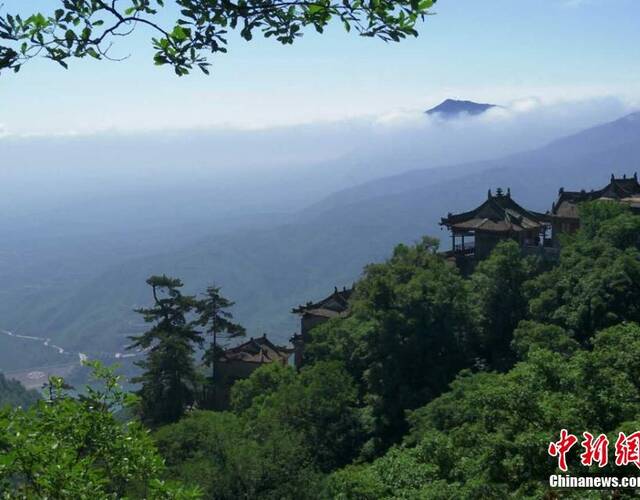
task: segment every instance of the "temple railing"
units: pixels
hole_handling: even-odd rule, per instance
[[[470,253],[474,253],[475,249],[475,243],[473,242],[469,242],[464,244],[456,244],[453,250],[453,252],[457,254],[459,253],[466,254]]]
[[[465,244],[464,248],[460,245],[456,245],[454,249],[442,252],[440,253],[446,258],[474,258],[475,254],[475,248],[473,244]]]

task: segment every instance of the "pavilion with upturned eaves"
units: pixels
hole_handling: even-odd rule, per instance
[[[634,173],[630,178],[625,175],[617,178],[611,173],[610,182],[606,186],[598,190],[569,191],[560,187],[557,200],[553,203],[552,208],[548,215],[552,223],[554,238],[554,244],[558,246],[557,235],[564,233],[572,233],[578,230],[580,225],[579,216],[579,205],[585,202],[601,200],[602,201],[615,201],[629,206],[631,211],[640,214],[640,184],[638,180],[638,174]]]
[[[301,323],[300,335],[308,342],[308,332],[315,326],[335,317],[340,317],[348,314],[349,306],[349,300],[353,292],[352,288],[348,289],[345,287],[341,290],[335,287],[333,293],[318,302],[307,302],[305,305],[301,305],[296,308],[292,309],[292,313],[300,315]]]
[[[341,291],[335,286],[333,293],[318,302],[309,302],[296,308],[292,309],[292,313],[299,315],[301,320],[300,327],[300,333],[293,336],[290,340],[294,346],[295,356],[295,365],[298,369],[302,366],[303,362],[305,344],[309,341],[309,333],[312,328],[333,318],[348,316],[350,308],[349,301],[353,292],[353,288],[348,288],[344,287]]]
[[[545,249],[551,245],[549,216],[524,208],[513,200],[509,189],[504,193],[499,187],[494,195],[489,189],[487,200],[475,209],[470,211],[458,214],[449,213],[446,218],[442,218],[440,224],[450,229],[452,241],[452,249],[450,254],[458,260],[462,258],[475,261],[486,258],[500,241],[511,239],[519,243],[521,247]]]
[[[499,241],[510,239],[518,242],[524,254],[537,254],[543,257],[554,259],[558,257],[560,242],[558,236],[562,234],[572,234],[580,228],[579,207],[581,203],[600,200],[620,203],[629,207],[632,212],[640,214],[640,187],[637,172],[631,177],[624,176],[616,178],[612,173],[609,184],[598,190],[567,191],[560,187],[557,200],[553,204],[551,210],[544,214],[524,208],[513,200],[509,188],[504,194],[501,189],[497,189],[495,195],[490,190],[486,201],[472,211],[456,214],[448,214],[446,218],[442,218],[440,224],[450,229],[452,240],[452,250],[445,254],[454,259],[465,274],[473,269],[474,263],[487,257]]]
[[[213,407],[219,410],[226,410],[229,406],[231,388],[236,381],[247,378],[257,369],[265,364],[276,363],[283,365],[294,364],[294,349],[273,344],[264,333],[262,337],[252,338],[236,346],[223,350],[215,362],[214,391],[211,396]]]

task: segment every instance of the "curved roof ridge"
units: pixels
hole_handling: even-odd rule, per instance
[[[441,219],[440,225],[451,226],[468,222],[470,226],[479,228],[490,220],[498,225],[501,221],[505,226],[502,230],[513,230],[516,225],[525,229],[525,225],[531,227],[534,225],[541,225],[544,220],[544,216],[536,212],[528,210],[516,202],[511,196],[509,190],[503,195],[501,189],[498,195],[492,195],[489,190],[489,197],[475,209],[465,212],[457,214],[453,214],[449,213],[447,217]],[[488,208],[492,214],[496,217],[492,217],[488,214],[484,213]],[[476,218],[483,220],[472,224],[471,222]],[[500,230],[497,227],[493,230]]]

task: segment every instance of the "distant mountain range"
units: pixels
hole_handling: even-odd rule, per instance
[[[323,296],[335,286],[349,285],[359,276],[364,265],[386,258],[397,243],[415,241],[426,234],[442,238],[444,248],[448,246],[448,236],[437,224],[445,213],[471,209],[483,201],[488,188],[509,187],[517,202],[531,209],[542,211],[548,210],[560,187],[579,190],[597,188],[607,183],[611,173],[630,174],[640,169],[640,112],[553,142],[542,148],[497,159],[432,169],[417,170],[373,181],[341,191],[298,213],[282,225],[238,229],[200,240],[181,249],[128,260],[113,267],[69,294],[43,297],[36,294],[20,307],[4,308],[0,302],[0,316],[21,332],[61,332],[59,342],[70,348],[114,349],[124,345],[127,335],[141,330],[145,326],[131,310],[137,305],[149,303],[149,291],[143,281],[153,273],[165,273],[182,278],[192,292],[201,291],[214,282],[222,287],[225,295],[236,301],[236,317],[254,334],[266,332],[276,340],[285,343],[297,327],[297,320],[290,312],[292,307]]]
[[[431,115],[437,115],[443,118],[453,118],[458,117],[461,115],[470,115],[472,116],[481,114],[492,108],[497,107],[495,104],[477,103],[472,101],[448,99],[440,104],[426,111],[426,114]]]

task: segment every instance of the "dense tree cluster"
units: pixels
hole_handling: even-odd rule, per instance
[[[558,325],[573,333],[581,341],[586,341],[599,330],[626,321],[640,321],[640,226],[640,217],[633,215],[621,206],[613,203],[601,202],[583,206],[584,227],[574,238],[566,240],[558,266],[528,283],[525,292],[529,298],[529,316],[536,321]]]
[[[220,335],[230,338],[243,336],[245,332],[241,326],[232,322],[233,316],[228,310],[234,303],[222,296],[218,287],[209,287],[202,299],[181,293],[183,284],[180,280],[163,275],[150,277],[146,282],[152,288],[153,306],[137,310],[152,327],[142,335],[130,337],[132,342],[128,349],[142,349],[146,351],[146,360],[135,363],[145,371],[131,381],[142,384],[139,391],[140,401],[137,411],[145,422],[152,426],[176,422],[191,407],[197,404],[206,408],[211,400],[212,385],[197,371],[194,356],[195,351],[203,346],[207,334],[212,335],[212,343],[204,352],[203,359],[206,365],[214,367],[220,351],[217,340]]]
[[[640,393],[639,375],[640,333],[638,309],[640,302],[640,218],[619,205],[600,201],[582,207],[582,228],[576,235],[565,238],[559,263],[545,272],[542,264],[522,259],[510,243],[500,245],[467,282],[478,326],[476,341],[468,347],[482,359],[483,367],[473,366],[461,371],[447,392],[408,415],[410,430],[399,444],[371,463],[352,465],[331,474],[325,484],[327,497],[362,499],[395,498],[552,498],[547,478],[558,471],[556,462],[547,454],[547,446],[564,427],[581,437],[582,432],[607,435],[610,443],[615,443],[619,432],[634,432],[639,429]],[[583,475],[633,476],[635,471],[610,464],[605,469],[583,468]],[[634,492],[564,492],[565,497],[581,498],[624,497]],[[569,467],[579,470],[578,450],[569,456]]]
[[[131,403],[131,396],[121,390],[118,377],[110,370],[94,363],[94,372],[101,389],[90,386],[83,397],[72,397],[66,390],[62,379],[51,378],[51,399],[41,399],[28,409],[5,409],[0,412],[0,490],[3,498],[38,498],[75,499],[82,498],[113,499],[126,498],[186,499],[199,497],[198,489],[172,484],[164,479],[164,466],[146,429],[138,422],[121,423],[114,414]]]
[[[546,337],[550,342],[546,344],[536,337],[526,355],[526,360],[518,363],[508,373],[464,371],[458,376],[450,391],[410,415],[411,430],[402,445],[394,448],[381,458],[368,465],[352,466],[335,473],[329,480],[329,490],[334,497],[370,499],[389,498],[550,498],[548,476],[557,473],[557,464],[547,453],[547,444],[556,438],[562,428],[568,428],[582,439],[583,430],[598,435],[605,432],[610,443],[615,443],[620,431],[635,432],[640,424],[640,385],[639,381],[640,325],[629,323],[608,328],[594,336],[592,349],[579,349],[568,355],[565,347],[571,340],[566,333],[553,331],[563,338]],[[611,461],[606,469],[583,467],[579,461],[580,450],[578,445],[569,455],[569,471],[610,476],[635,475],[635,471],[615,466]],[[599,493],[576,491],[572,498],[600,497]]]
[[[204,489],[207,498],[231,499],[242,498],[315,498],[324,473],[346,465],[357,455],[362,434],[355,384],[339,363],[321,362],[304,369],[298,374],[291,368],[276,364],[270,364],[254,372],[248,379],[235,384],[232,396],[232,412],[196,412],[173,425],[164,427],[157,432],[156,437],[160,451],[165,456],[172,475],[190,484],[196,484]]]
[[[196,495],[199,491],[204,498],[331,499],[428,498],[555,498],[548,485],[548,476],[559,471],[546,449],[564,427],[579,436],[584,430],[614,442],[619,432],[636,432],[640,427],[640,218],[618,204],[597,202],[582,207],[582,229],[563,240],[560,260],[552,265],[537,258],[523,257],[516,243],[504,242],[466,278],[437,250],[437,243],[427,238],[413,246],[399,245],[386,262],[368,266],[352,297],[350,316],[337,318],[313,329],[305,353],[306,364],[300,371],[275,363],[263,366],[232,387],[230,411],[188,410],[194,398],[195,347],[203,342],[204,330],[233,336],[240,329],[223,310],[231,304],[211,288],[203,301],[180,293],[181,282],[165,277],[150,278],[156,305],[141,311],[154,326],[135,341],[147,351],[140,404],[143,419],[155,427],[152,437],[166,464],[144,462],[142,482],[127,480],[129,472],[116,465],[111,480],[91,484],[117,494],[135,488],[165,487],[166,495]],[[62,427],[66,412],[81,423],[72,444],[59,437],[60,446],[87,442],[92,412],[98,412],[98,438],[88,441],[88,458],[95,452],[120,457],[130,454],[127,464],[135,464],[141,447],[157,458],[155,449],[138,423],[117,424],[91,392],[88,399],[40,402],[31,413],[3,413],[6,424],[39,430],[51,418]],[[8,481],[35,476],[20,457],[42,441],[48,454],[60,453],[51,442],[9,432],[0,435],[0,445],[12,451],[0,466],[0,477]],[[82,478],[100,477],[110,462],[92,460],[79,464],[58,455],[69,475],[77,466]],[[635,472],[611,463],[604,469],[584,467],[582,475],[635,476]],[[626,497],[628,491],[578,491],[573,498]],[[114,433],[111,443],[99,441],[104,424]],[[570,468],[580,468],[577,449],[568,454]],[[77,476],[62,476],[55,480],[72,482]],[[133,441],[116,446],[131,433]]]
[[[561,258],[556,265],[523,255],[515,242],[503,242],[466,280],[437,250],[437,243],[428,238],[413,246],[399,245],[387,262],[368,266],[356,287],[349,317],[336,319],[314,328],[306,353],[308,366],[299,373],[277,365],[264,368],[234,386],[232,413],[202,413],[159,432],[159,444],[177,478],[204,488],[213,499],[239,496],[376,499],[381,498],[539,498],[548,494],[548,476],[556,471],[556,463],[547,453],[547,446],[561,428],[607,434],[613,443],[618,431],[633,428],[640,410],[639,358],[640,336],[637,307],[640,302],[640,253],[638,244],[640,218],[615,203],[593,203],[582,208],[583,228],[575,235],[565,237]],[[215,428],[224,435],[225,421],[241,448],[253,449],[253,462],[232,446],[217,448],[221,435],[202,441],[188,428],[206,420],[219,422]],[[278,460],[270,462],[272,476],[265,473],[263,459],[268,449]],[[199,472],[207,469],[223,481],[203,483]],[[602,473],[614,475],[626,472],[611,467]],[[279,460],[289,454],[298,455],[298,461]],[[255,466],[260,472],[248,472],[241,464]],[[577,455],[572,455],[570,464],[576,465]],[[303,482],[314,486],[297,489]]]
[[[387,263],[367,266],[362,280],[357,284],[355,297],[352,304],[352,314],[347,320],[337,320],[314,329],[312,342],[307,351],[312,361],[331,359],[343,363],[358,383],[362,402],[366,409],[367,422],[371,437],[364,451],[371,456],[405,433],[404,410],[418,407],[441,393],[459,370],[468,365],[471,354],[468,349],[475,328],[469,293],[464,281],[453,266],[446,264],[443,258],[436,253],[437,247],[434,241],[426,239],[413,247],[399,245]]]

